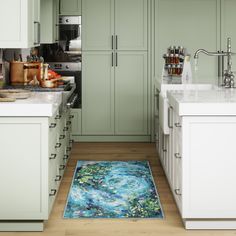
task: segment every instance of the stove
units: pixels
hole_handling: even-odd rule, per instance
[[[58,87],[52,88],[44,88],[39,86],[27,85],[13,85],[15,86],[10,85],[4,86],[4,89],[24,89],[29,90],[33,92],[60,92],[67,91],[71,90],[72,85],[69,83],[67,83],[63,85],[59,85]]]

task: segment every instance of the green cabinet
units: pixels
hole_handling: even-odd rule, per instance
[[[59,0],[41,0],[41,43],[48,44],[54,43],[58,41],[59,35],[58,27],[59,17]]]
[[[83,77],[82,88],[82,135],[97,136],[95,135],[118,136],[148,136],[148,89],[147,56],[148,52],[147,47],[147,4],[148,0],[82,0],[82,7],[83,22],[82,33],[82,52],[83,56],[82,73]]]
[[[118,50],[147,50],[147,0],[115,0],[115,29],[116,45]]]
[[[59,0],[59,14],[62,15],[81,15],[81,0]]]
[[[83,0],[82,4],[83,20],[82,36],[83,50],[111,50],[115,49],[122,50],[147,50],[147,0],[99,0],[101,1],[93,0]]]
[[[95,51],[91,52],[83,52],[83,65],[82,69],[83,79],[82,113],[82,135],[147,135],[148,130],[147,103],[147,52],[128,51],[122,52],[100,52]]]
[[[112,40],[114,36],[114,0],[83,0],[82,5],[82,10],[83,14],[82,23],[82,50],[112,50],[112,44],[113,44]]]
[[[112,52],[97,52],[83,52],[83,60],[82,73],[83,77],[82,88],[82,135],[110,135],[114,134],[114,70],[112,66]]]
[[[136,135],[146,135],[148,130],[147,101],[147,52],[138,51],[127,51],[123,52],[118,52],[117,59],[115,70],[115,135],[127,135],[131,134]]]

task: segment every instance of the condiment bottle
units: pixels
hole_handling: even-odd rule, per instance
[[[174,54],[170,54],[170,63],[173,64],[175,63]]]
[[[176,75],[176,65],[174,63],[172,66],[172,75]]]

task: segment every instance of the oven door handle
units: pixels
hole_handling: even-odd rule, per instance
[[[67,102],[67,106],[68,108],[72,108],[73,107],[75,103],[78,98],[78,94],[74,93],[73,93]]]

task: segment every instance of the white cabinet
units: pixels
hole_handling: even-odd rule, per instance
[[[59,188],[70,153],[71,149],[71,121],[70,110],[68,109],[61,114],[57,113],[52,118],[44,117],[33,117],[29,118],[23,117],[0,117],[0,129],[3,134],[0,138],[1,145],[0,156],[1,165],[0,166],[0,177],[2,181],[0,181],[1,194],[0,209],[0,231],[20,231],[24,230],[39,231],[43,230],[43,221],[48,219]],[[23,221],[25,222],[9,222],[5,224],[6,220]]]
[[[234,177],[236,163],[235,158],[236,152],[234,147],[236,128],[236,117],[232,116],[179,116],[178,112],[178,108],[171,103],[169,109],[169,119],[170,135],[165,135],[161,131],[160,140],[160,148],[159,152],[161,162],[175,200],[184,223],[187,229],[212,229],[216,228],[220,229],[228,229],[236,227],[236,221],[231,219],[236,219],[236,208],[235,204],[236,192],[233,187],[235,184],[235,175]]]
[[[40,41],[40,33],[39,6],[40,0],[8,0],[2,1],[1,2],[0,27],[1,31],[0,40],[0,48],[26,48],[33,47],[39,45]]]

